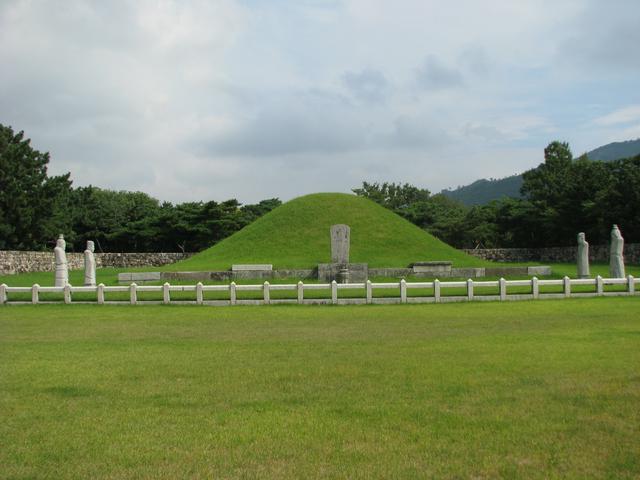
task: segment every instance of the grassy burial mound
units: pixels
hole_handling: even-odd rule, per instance
[[[275,268],[314,268],[317,264],[330,262],[330,247],[329,230],[331,225],[344,223],[351,227],[350,262],[355,263],[368,263],[370,267],[404,267],[416,261],[444,260],[453,262],[453,267],[466,267],[481,266],[488,263],[464,253],[439,240],[396,214],[367,199],[348,194],[332,193],[318,193],[297,198],[273,210],[245,228],[210,248],[188,259],[165,268],[172,271],[216,270],[226,270],[233,264],[273,264]]]

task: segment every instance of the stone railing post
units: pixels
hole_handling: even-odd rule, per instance
[[[304,300],[304,285],[302,281],[297,282],[297,300],[298,304],[302,304]]]
[[[629,274],[627,277],[627,283],[628,281],[627,287],[627,291],[629,295],[634,295],[635,291],[635,287],[634,278],[633,276]]]
[[[270,283],[266,280],[263,285],[263,300],[264,304],[270,304]]]
[[[334,279],[331,283],[331,300],[332,304],[337,304],[338,300],[337,283]]]
[[[3,283],[3,284],[0,285],[0,304],[4,304],[7,303],[7,295],[6,288],[7,290],[7,285]]]
[[[467,287],[467,300],[471,302],[474,298],[474,283],[472,279],[468,279],[466,283]]]
[[[407,290],[406,281],[405,279],[401,279],[400,284],[400,297],[401,303],[407,303]]]
[[[437,278],[434,281],[434,299],[435,303],[440,303],[441,299],[441,289],[440,282]]]
[[[367,280],[366,283],[366,302],[367,304],[371,304],[373,299],[372,284],[371,280]]]
[[[196,285],[196,302],[198,305],[202,305],[204,300],[203,295],[203,286],[202,282],[198,282]]]
[[[70,304],[71,302],[71,286],[68,282],[64,287],[64,303],[66,304]]]
[[[567,298],[571,296],[571,287],[570,278],[566,275],[563,279],[563,292],[565,297]]]
[[[162,287],[163,299],[163,304],[170,304],[170,284],[167,282],[165,282]]]
[[[39,283],[38,285],[37,283],[32,285],[32,304],[38,304],[39,300]]]
[[[500,277],[499,282],[499,292],[500,300],[504,302],[507,298],[507,288],[506,279]]]
[[[597,296],[603,296],[604,294],[604,284],[603,279],[599,274],[596,278],[596,292]]]
[[[539,289],[538,278],[534,276],[531,280],[532,286],[532,295],[534,299],[538,299],[539,297]]]
[[[131,283],[130,288],[130,304],[132,305],[136,305],[137,303],[137,287],[136,283]]]
[[[230,303],[230,305],[236,305],[237,303],[236,283],[232,281],[229,285]]]
[[[97,287],[97,302],[99,305],[103,305],[105,301],[104,290],[105,285],[101,282]]]

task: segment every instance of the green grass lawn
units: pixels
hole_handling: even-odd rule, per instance
[[[195,307],[25,306],[0,308],[0,478],[473,478],[640,478],[640,298],[598,298],[582,300],[406,306],[201,308]]]

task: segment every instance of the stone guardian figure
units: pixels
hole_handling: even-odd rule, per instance
[[[617,225],[614,224],[611,233],[610,256],[610,268],[609,272],[611,278],[624,278],[625,276],[624,257],[623,259],[624,240]]]
[[[84,267],[85,271],[84,280],[84,286],[96,286],[96,266],[94,254],[95,247],[94,246],[94,242],[89,240],[87,243],[86,249],[84,252]]]
[[[68,264],[65,250],[66,248],[66,243],[62,234],[60,234],[54,249],[55,263],[55,287],[64,287],[68,282]]]
[[[578,245],[577,250],[577,272],[578,278],[590,278],[589,257],[589,245],[585,238],[585,233],[582,232],[578,234],[577,241]]]

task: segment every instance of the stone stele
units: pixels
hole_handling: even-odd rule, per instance
[[[624,240],[617,225],[614,224],[611,233],[610,256],[610,267],[609,272],[611,278],[624,278],[625,276],[624,257],[623,259]]]
[[[332,263],[343,264],[348,264],[349,260],[350,240],[350,229],[349,225],[339,224],[331,226],[330,232],[331,242],[331,258]]]
[[[96,264],[94,254],[95,247],[94,246],[94,242],[89,240],[87,243],[86,249],[84,252],[84,286],[96,286]]]
[[[590,278],[589,257],[589,245],[585,238],[585,234],[582,232],[578,234],[577,239],[578,246],[577,247],[577,272],[578,278]]]
[[[66,248],[66,243],[62,234],[60,234],[54,249],[55,263],[55,287],[64,287],[68,282],[68,264],[65,250]]]

